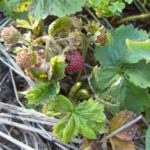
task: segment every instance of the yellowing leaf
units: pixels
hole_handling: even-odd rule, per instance
[[[53,132],[56,137],[60,139],[64,142],[66,143],[67,142],[74,138],[76,135],[80,134],[87,138],[92,139],[96,139],[96,135],[99,133],[103,133],[105,132],[104,128],[106,120],[105,114],[103,113],[104,109],[104,105],[92,99],[90,99],[74,106],[73,105],[67,98],[59,94],[53,102],[54,107],[52,108],[52,103],[50,106],[52,111],[52,109],[54,110],[54,114],[58,114],[58,116],[62,115],[60,116],[64,118],[62,118],[58,121],[54,127],[54,131]]]
[[[21,19],[17,19],[16,21],[17,23],[17,27],[25,28],[28,29],[32,29],[32,27],[30,23],[26,20]]]
[[[33,1],[29,0],[27,0],[23,2],[16,8],[15,9],[16,12],[23,12],[28,11],[30,6],[32,5]]]

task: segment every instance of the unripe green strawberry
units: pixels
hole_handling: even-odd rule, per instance
[[[81,88],[82,84],[81,82],[78,82],[74,84],[71,89],[68,96],[71,98],[73,98],[78,90]]]
[[[76,98],[79,100],[85,100],[89,98],[90,96],[89,92],[85,89],[80,89],[76,94]]]
[[[16,58],[16,63],[22,68],[29,68],[34,64],[35,60],[34,56],[31,52],[30,54],[27,50],[22,50],[21,52],[17,53]]]
[[[18,42],[20,34],[18,30],[12,26],[8,27],[6,27],[2,30],[1,35],[2,39],[8,44],[16,44]]]

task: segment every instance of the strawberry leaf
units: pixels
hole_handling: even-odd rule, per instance
[[[149,69],[150,67],[150,63],[146,63],[143,61],[140,62],[136,64],[134,64],[126,65],[125,73],[124,74],[127,80],[132,83],[139,87],[144,88],[150,87],[150,73]]]
[[[101,46],[97,46],[95,52],[95,56],[97,60],[101,63],[103,67],[114,66],[120,66],[122,62],[122,60],[126,52],[127,52],[126,39],[135,40],[135,41],[144,40],[148,39],[149,36],[145,31],[136,29],[136,28],[134,29],[132,25],[125,26],[123,25],[121,26],[115,30],[111,30],[109,31],[110,35],[110,43],[107,45],[103,47]]]
[[[54,99],[59,92],[60,88],[59,83],[57,82],[39,82],[41,83],[37,83],[30,87],[25,93],[26,94],[25,96],[28,100],[28,104],[30,105],[34,105],[42,103],[49,100],[54,100]]]
[[[137,87],[134,85],[128,82],[127,83],[126,87],[127,86],[125,98],[124,103],[121,105],[125,108],[128,108],[128,110],[131,110],[137,113],[144,112],[145,108],[145,107],[150,106],[150,96],[147,89],[144,89]]]
[[[67,66],[65,62],[65,58],[61,56],[56,56],[52,58],[51,57],[50,64],[50,75],[51,79],[56,79],[54,80],[62,79],[65,75],[65,70],[66,66]]]
[[[149,126],[147,131],[146,134],[146,150],[149,150],[150,148],[150,139],[149,141],[150,137],[150,126]]]
[[[101,92],[103,91],[116,81],[117,81],[117,80],[120,75],[119,76],[120,70],[120,68],[114,67],[110,67],[106,68],[96,68],[94,69],[92,74],[90,78],[89,77],[89,82],[91,86],[92,84],[92,88],[96,88],[94,87],[97,86],[99,90],[99,93],[101,90]],[[95,78],[94,80],[93,82],[93,78]],[[94,83],[95,81],[95,85]],[[92,77],[93,76],[95,77]]]
[[[143,59],[147,61],[149,61],[150,59],[150,42],[149,40],[140,42],[136,42],[129,40],[126,41],[126,42],[128,50],[126,55],[125,58],[125,63],[137,63],[141,60]]]
[[[33,8],[33,13],[36,19],[38,19],[38,20],[42,18],[43,19],[47,17],[48,15],[52,15],[60,17],[64,17],[64,16],[68,15],[81,11],[86,1],[87,0],[81,0],[79,4],[78,0],[63,0],[59,1],[51,0],[36,0],[33,7],[34,9]]]
[[[93,99],[90,99],[79,104],[74,107],[71,106],[74,106],[70,104],[71,102],[66,98],[62,96],[61,96],[58,98],[57,96],[57,100],[53,101],[57,103],[62,97],[62,103],[65,99],[66,102],[65,103],[68,101],[68,105],[69,105],[66,109],[66,104],[60,103],[62,104],[58,106],[58,105],[55,105],[55,109],[57,107],[59,107],[57,110],[59,111],[63,110],[67,112],[65,113],[61,113],[61,116],[65,115],[64,116],[60,121],[58,121],[54,127],[54,131],[53,132],[55,136],[59,138],[64,142],[66,143],[67,142],[74,138],[77,134],[81,134],[86,137],[91,139],[95,139],[97,133],[104,133],[105,131],[104,127],[106,120],[106,118],[103,112],[104,110],[104,106],[100,103],[96,101],[93,101]],[[59,106],[61,106],[61,110],[60,107]],[[67,109],[70,108],[72,109]]]
[[[65,143],[66,143],[72,139],[77,135],[77,132],[75,126],[75,120],[74,115],[69,115],[71,116],[65,117],[59,121],[57,123],[54,127],[54,131],[53,132],[55,136],[59,138]]]

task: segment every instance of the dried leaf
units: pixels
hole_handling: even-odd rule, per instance
[[[113,150],[135,150],[135,146],[133,141],[132,141],[136,133],[138,127],[137,125],[133,125],[119,133],[110,139],[110,142],[112,146]],[[110,121],[110,128],[109,133],[111,133],[124,125],[128,122],[134,119],[135,118],[135,114],[131,112],[127,111],[122,111]]]
[[[110,144],[111,142],[112,148],[114,150],[136,150],[135,147],[134,142],[130,141],[129,142],[123,141],[117,138],[114,137],[110,139]]]

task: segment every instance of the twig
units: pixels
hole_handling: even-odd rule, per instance
[[[28,81],[29,85],[32,85],[33,83],[34,82],[30,82],[32,81],[24,75],[22,74],[8,63],[6,62],[0,57],[0,61],[1,61],[7,66],[13,70],[15,72],[21,76]]]
[[[30,85],[34,84],[34,82],[27,77],[26,76],[24,73],[16,63],[4,50],[4,48],[2,44],[0,42],[0,50],[2,53],[7,59],[8,61],[9,59],[9,62],[13,65],[11,65],[8,63],[4,61],[1,57],[2,61],[3,60],[3,64],[5,62],[5,65],[6,65],[14,71],[16,70],[18,72],[15,72],[25,79],[28,83]],[[14,70],[12,68],[13,66]]]
[[[99,142],[103,142],[112,137],[116,135],[122,131],[126,129],[136,123],[144,117],[141,115],[140,116],[129,122],[123,126],[119,128],[104,138]]]
[[[7,74],[5,74],[0,83],[0,87],[1,86],[7,77],[8,75],[8,71]]]
[[[2,147],[6,150],[14,150],[12,149],[7,146],[0,143],[1,148]]]
[[[13,114],[16,114],[24,116],[30,116],[32,119],[32,117],[41,118],[41,119],[49,121],[54,123],[59,120],[55,118],[50,117],[52,118],[50,118],[48,117],[43,114],[32,109],[28,109],[19,107],[14,105],[7,104],[0,102],[0,109],[3,109]]]
[[[100,21],[98,17],[87,7],[84,8],[87,10],[87,11],[93,18],[94,19],[99,22]]]
[[[35,150],[29,146],[28,146],[21,142],[10,136],[9,136],[6,134],[0,131],[0,136],[4,138],[18,146],[26,150]]]
[[[43,120],[40,118],[34,118],[36,119],[32,118],[24,117],[10,114],[0,113],[0,117],[8,118],[13,119],[17,119],[23,121],[27,121],[35,123],[43,124],[44,125],[53,126],[54,124],[54,122],[47,121]]]
[[[134,21],[138,19],[144,19],[150,17],[150,13],[145,13],[143,14],[130,16],[122,19],[117,22],[119,24],[121,24],[128,21]]]
[[[85,7],[85,8],[90,15],[97,21],[100,22],[99,18],[87,7]],[[112,26],[106,18],[102,16],[101,18],[103,19],[103,20],[108,26],[109,27],[112,29],[114,28]]]
[[[11,69],[9,69],[10,71],[11,78],[12,82],[15,95],[16,99],[18,103],[21,107],[24,107],[24,105],[20,102],[19,97],[17,91],[17,90],[14,79],[13,73]]]

